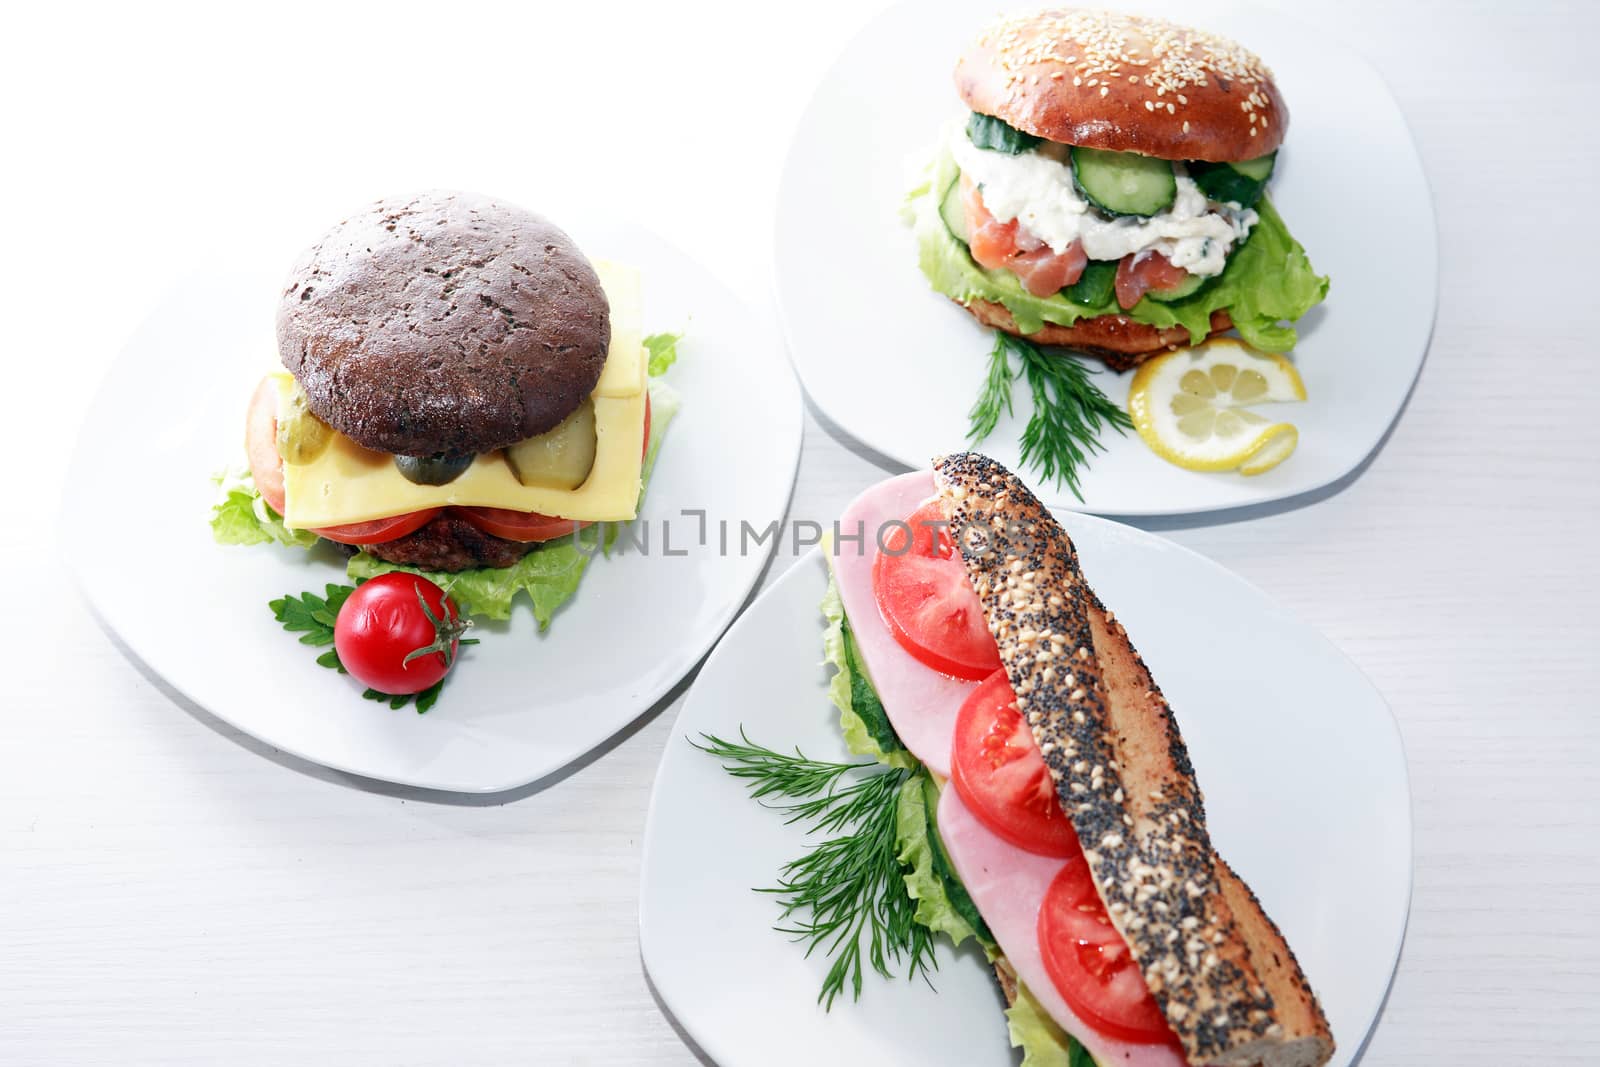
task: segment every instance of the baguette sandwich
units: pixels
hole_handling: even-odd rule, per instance
[[[841,517],[843,536],[830,554],[829,651],[851,684],[832,688],[850,746],[899,767],[926,767],[901,798],[900,824],[927,828],[927,844],[904,849],[918,921],[959,941],[973,935],[989,954],[1006,997],[1013,1042],[1027,1048],[1025,1063],[1124,1064],[1142,1067],[1315,1067],[1328,1061],[1335,1046],[1326,1018],[1292,951],[1251,890],[1212,848],[1201,794],[1176,719],[1127,634],[1086,582],[1070,538],[1039,500],[1010,472],[983,456],[965,452],[875,486],[855,500]]]

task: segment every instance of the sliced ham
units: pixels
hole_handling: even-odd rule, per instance
[[[841,515],[839,530],[847,538],[861,534],[861,541],[839,539],[829,557],[843,605],[868,675],[898,736],[913,755],[941,776],[949,776],[955,718],[963,702],[978,683],[944,676],[915,659],[898,643],[881,616],[873,590],[872,569],[878,550],[876,534],[890,522],[902,522],[935,492],[931,469],[897,476],[867,489]]]
[[[1174,1046],[1163,1044],[1134,1044],[1103,1036],[1081,1020],[1066,1003],[1045,970],[1037,936],[1038,915],[1050,883],[1065,864],[1063,860],[1033,854],[1004,841],[984,826],[961,800],[953,786],[944,789],[936,812],[939,831],[952,865],[1015,973],[1048,1015],[1083,1044],[1101,1067],[1185,1067],[1186,1060]]]

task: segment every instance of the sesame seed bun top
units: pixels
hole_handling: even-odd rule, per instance
[[[955,83],[969,109],[998,118],[1023,131],[1056,142],[1177,160],[1240,161],[1265,155],[1280,146],[1288,121],[1288,111],[1269,71],[1257,56],[1230,39],[1161,20],[1112,12],[1065,8],[1008,16],[983,31],[956,64]]]

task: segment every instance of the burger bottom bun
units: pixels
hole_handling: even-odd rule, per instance
[[[1129,370],[1155,354],[1191,345],[1189,330],[1181,326],[1161,328],[1137,322],[1124,315],[1105,315],[1080,319],[1070,327],[1047,322],[1038,332],[1027,334],[1019,329],[1009,311],[1001,304],[978,300],[963,305],[979,322],[1036,344],[1063,347],[1101,360],[1117,372]],[[1212,312],[1209,338],[1230,329],[1233,323],[1225,310]]]

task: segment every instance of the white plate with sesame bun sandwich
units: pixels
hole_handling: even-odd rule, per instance
[[[1419,157],[1397,105],[1372,66],[1322,31],[1262,9],[1154,2],[1128,8],[1139,15],[1012,5],[999,18],[953,0],[897,5],[867,25],[828,71],[798,126],[781,183],[776,234],[776,288],[788,350],[811,400],[846,433],[907,468],[964,438],[1015,468],[1051,505],[1121,515],[1175,515],[1254,505],[1311,492],[1351,475],[1374,450],[1401,410],[1427,350],[1437,296],[1434,212]],[[1238,336],[1250,352],[1204,345],[1214,335]]]
[[[642,856],[641,953],[655,989],[687,1034],[722,1067],[829,1062],[1015,1064],[1127,1066],[1351,1064],[1358,1056],[1382,1005],[1405,932],[1411,877],[1410,789],[1398,729],[1379,693],[1337,649],[1253,588],[1200,556],[1135,529],[1071,511],[1050,511],[1012,474],[985,456],[965,452],[867,488],[840,516],[837,539],[793,567],[733,625],[696,679],[658,773]]]
[[[719,545],[718,523],[775,524],[785,512],[801,441],[801,397],[771,327],[700,267],[638,225],[545,217],[511,202],[468,193],[433,191],[373,203],[330,228],[296,265],[209,266],[154,312],[112,367],[84,427],[68,482],[65,526],[80,584],[100,617],[140,662],[184,698],[276,750],[348,773],[428,789],[484,794],[522,787],[585,755],[650,710],[708,651],[757,581],[772,541]],[[121,532],[115,553],[94,539],[107,514],[143,516]],[[132,438],[141,441],[140,478],[109,461]],[[451,645],[461,615],[477,644]]]

